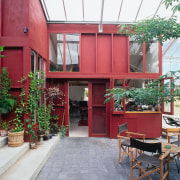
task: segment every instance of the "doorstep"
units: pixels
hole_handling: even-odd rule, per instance
[[[3,174],[0,177],[1,180],[25,180],[35,180],[40,171],[48,159],[52,152],[58,144],[60,141],[60,140],[59,136],[53,136],[53,138],[48,140],[49,141],[43,141],[43,143],[42,145],[38,145],[37,149],[29,149],[18,161]]]

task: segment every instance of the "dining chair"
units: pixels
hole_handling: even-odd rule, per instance
[[[158,172],[157,175],[158,177],[160,173],[160,180],[163,180],[167,178],[167,180],[169,180],[169,168],[170,154],[170,150],[168,150],[163,154],[162,155],[161,148],[161,143],[147,143],[139,141],[131,137],[130,140],[130,147],[132,148],[130,151],[131,156],[130,157],[131,161],[130,180],[138,180],[143,178],[146,177],[150,180],[152,180],[152,176],[151,178],[150,175],[156,172]],[[133,170],[139,168],[139,176],[133,179]],[[135,149],[139,149],[140,151],[140,153],[135,159],[133,154]],[[166,171],[163,172],[163,170],[165,170],[165,165],[167,166],[166,169]],[[156,154],[157,156],[154,155]]]
[[[129,132],[128,129],[127,122],[123,123],[125,124],[119,125],[118,126],[118,133],[117,137],[119,138],[119,163],[121,163],[124,156],[125,155],[131,156],[130,155],[130,137],[134,136],[132,137],[136,137],[135,136],[142,138],[143,142],[145,141],[145,134],[142,134],[133,132]],[[120,134],[125,133],[126,133],[126,136],[123,136]]]
[[[174,144],[175,145],[179,147],[180,147],[180,133],[174,133],[176,134],[172,134],[168,135],[168,143]],[[179,174],[180,170],[178,166],[177,161],[178,158],[178,161],[180,157],[180,153],[177,153],[173,155],[173,157],[175,161],[178,172]],[[178,139],[174,141],[170,140],[172,139],[170,138],[174,136],[178,136]],[[177,158],[176,160],[176,156]]]

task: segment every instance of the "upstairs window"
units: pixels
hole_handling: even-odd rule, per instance
[[[159,73],[159,45],[158,41],[153,41],[149,43],[138,44],[138,43],[134,41],[132,37],[130,38],[129,39],[129,56],[130,72],[143,73]]]
[[[49,45],[49,51],[50,67],[50,71],[63,72],[79,72],[79,34],[64,34],[62,33],[58,34],[52,33],[50,34]]]

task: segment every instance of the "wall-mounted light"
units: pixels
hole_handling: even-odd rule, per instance
[[[25,33],[29,32],[28,31],[28,29],[25,25],[24,32]]]

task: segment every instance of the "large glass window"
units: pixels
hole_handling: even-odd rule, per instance
[[[35,73],[36,69],[36,53],[33,51],[31,51],[31,72]]]
[[[66,44],[66,72],[78,72],[79,70],[79,34],[66,34],[66,42],[65,40]]]
[[[129,44],[130,60],[130,72],[143,72],[143,45],[141,44],[139,44],[132,39],[134,38],[130,38]]]
[[[130,68],[130,72],[148,73],[159,73],[159,44],[157,41],[153,41],[149,43],[141,44],[139,44],[133,40],[133,38],[132,36],[129,40],[129,46]],[[143,69],[143,65],[145,65],[145,70]]]
[[[54,71],[61,72],[65,71],[68,72],[79,72],[79,34],[66,34],[60,33],[58,34],[52,33],[50,34],[49,45],[49,51],[50,67],[50,71]]]
[[[153,41],[153,42],[146,44],[146,52],[145,50],[146,54],[146,73],[159,73],[159,48],[158,43],[157,41]]]

